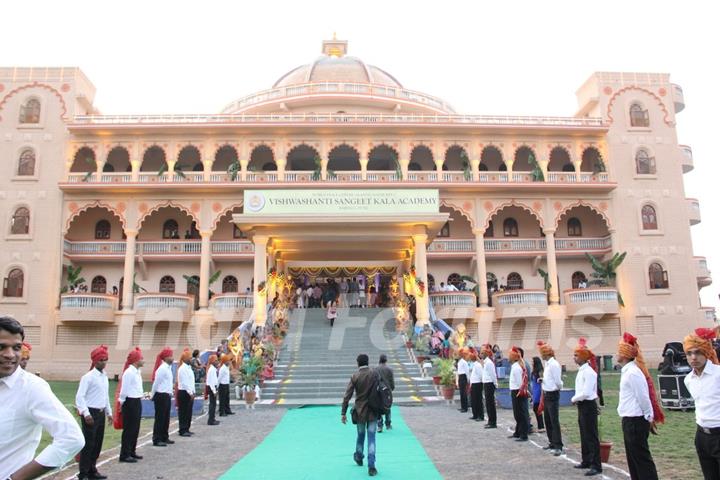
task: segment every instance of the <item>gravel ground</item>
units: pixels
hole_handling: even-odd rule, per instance
[[[511,411],[498,409],[498,429],[486,430],[483,422],[469,421],[470,413],[457,412],[458,405],[434,404],[430,405],[400,407],[403,417],[421,443],[445,480],[524,478],[540,478],[544,480],[576,478],[584,478],[583,472],[572,467],[580,461],[580,452],[568,449],[565,455],[556,458],[541,448],[548,443],[546,434],[531,434],[529,442],[517,442],[507,438],[512,432],[509,427],[514,425]],[[603,467],[603,477],[597,476],[593,478],[618,479],[628,479],[628,475],[613,470],[609,467]],[[463,450],[464,454],[458,454],[458,448]]]

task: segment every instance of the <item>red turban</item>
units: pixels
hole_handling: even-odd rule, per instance
[[[520,351],[516,346],[512,346],[508,355],[509,360],[512,362],[518,361],[522,358]]]
[[[597,372],[598,370],[597,360],[595,354],[588,348],[587,343],[587,339],[582,337],[578,339],[578,344],[574,351],[575,354],[582,360],[589,363],[592,368]]]
[[[206,367],[206,372],[217,360],[218,362],[218,357],[216,354],[212,354],[208,359]]]
[[[717,354],[713,345],[713,340],[717,337],[715,329],[703,328],[699,328],[684,338],[683,345],[684,350],[687,354],[689,350],[700,350],[703,355],[714,364],[719,364]]]
[[[493,357],[493,353],[492,348],[490,344],[483,344],[481,348],[482,353],[483,353],[488,357],[492,358]]]
[[[512,346],[509,354],[509,358],[511,362],[520,362],[520,366],[522,371],[522,381],[517,396],[524,398],[529,396],[529,389],[528,391],[529,380],[520,349],[516,346]]]
[[[119,397],[122,385],[122,376],[129,366],[134,363],[143,359],[142,352],[139,347],[135,347],[135,349],[131,350],[128,355],[120,376],[120,380],[119,380],[115,395],[115,415],[113,418],[113,425],[115,429],[123,429],[123,424],[121,406],[119,401]]]
[[[541,354],[541,355],[546,356],[554,357],[555,356],[553,348],[549,345],[543,341],[538,341],[537,343],[538,349]]]
[[[663,423],[665,419],[664,414],[658,402],[653,380],[650,375],[636,337],[629,333],[625,332],[619,343],[618,350],[618,355],[634,361],[645,377],[648,385],[649,396],[653,409],[654,422],[658,423]]]
[[[103,359],[107,360],[109,357],[108,351],[108,347],[104,345],[101,345],[91,351],[90,357],[91,357],[91,369],[95,367],[96,363],[103,360]]]
[[[153,381],[154,381],[157,369],[161,366],[165,358],[173,356],[173,350],[166,346],[157,356],[151,379]]]
[[[234,356],[233,355],[228,353],[229,354],[223,354],[220,359],[221,363],[223,365],[228,362],[232,362],[234,360]]]
[[[21,358],[25,358],[29,360],[32,349],[32,345],[26,342],[22,342],[21,353]]]

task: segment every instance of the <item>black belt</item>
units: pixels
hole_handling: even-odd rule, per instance
[[[703,427],[699,425],[698,426],[698,431],[709,435],[720,435],[720,427],[710,428]]]

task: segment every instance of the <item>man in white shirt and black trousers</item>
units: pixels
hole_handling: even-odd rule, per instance
[[[116,429],[122,429],[121,446],[119,462],[134,463],[143,458],[135,452],[139,433],[142,410],[143,387],[141,374],[139,369],[143,366],[144,362],[141,350],[137,347],[129,353],[124,366],[118,390],[116,406],[116,414],[114,425]]]
[[[219,403],[219,416],[233,415],[235,413],[230,410],[230,366],[233,359],[233,355],[228,353],[221,356],[220,360],[221,366],[218,373],[218,379],[219,385],[218,389]]]
[[[72,415],[54,395],[46,381],[19,368],[24,332],[22,325],[13,318],[6,316],[0,316],[0,479],[27,480],[36,478],[47,472],[64,464],[74,456],[85,444],[80,428]],[[40,442],[43,428],[50,433],[53,441],[35,458],[35,452]]]
[[[166,346],[156,357],[155,367],[152,376],[152,385],[150,397],[153,402],[155,411],[152,442],[155,447],[164,447],[175,442],[169,439],[169,426],[171,406],[171,400],[174,385],[172,372],[173,356],[173,350]]]
[[[629,472],[632,480],[658,480],[656,467],[649,449],[648,438],[650,433],[657,434],[656,423],[663,423],[664,415],[657,400],[653,383],[646,366],[636,338],[628,333],[624,333],[618,347],[617,361],[621,366],[618,414],[622,419],[622,428]]]
[[[701,468],[705,479],[710,480],[720,479],[720,368],[716,351],[713,346],[713,341],[716,336],[716,331],[708,328],[700,328],[684,338],[683,346],[689,363],[693,370],[685,378],[685,384],[695,402],[695,412],[697,427],[695,439],[695,446]]]
[[[512,364],[509,379],[509,386],[513,410],[513,415],[516,422],[515,431],[509,438],[514,438],[518,441],[527,441],[529,432],[530,422],[528,408],[528,399],[529,395],[528,384],[528,376],[519,347],[513,346],[507,356]]]
[[[105,419],[106,415],[112,423],[112,410],[109,398],[109,380],[104,370],[109,358],[107,345],[100,345],[91,352],[91,369],[81,378],[76,396],[76,406],[81,419],[81,425],[85,441],[85,445],[80,454],[78,480],[91,479],[98,480],[108,478],[97,471],[96,464],[97,460],[102,449],[105,427]]]
[[[537,345],[542,358],[545,362],[545,365],[541,382],[544,407],[544,418],[549,445],[543,449],[552,451],[553,455],[558,456],[562,454],[563,446],[559,416],[559,408],[560,392],[563,386],[561,366],[554,357],[554,351],[551,346],[542,341],[538,341]]]
[[[477,352],[473,349],[470,354],[470,358],[473,363],[470,372],[470,384],[471,396],[470,401],[472,416],[470,419],[478,422],[485,420],[484,410],[482,396],[482,392],[483,386],[482,382],[483,372],[483,365],[478,356]]]
[[[206,378],[206,389],[208,396],[208,420],[207,424],[213,426],[218,425],[221,423],[215,419],[217,405],[218,381],[217,367],[219,363],[217,355],[214,354],[209,357]]]
[[[575,382],[575,394],[570,401],[578,407],[578,423],[580,431],[582,462],[574,467],[578,469],[589,469],[584,476],[594,476],[602,473],[602,464],[600,458],[600,448],[598,428],[597,381],[597,364],[595,355],[587,346],[586,338],[580,338],[578,345],[574,351],[574,360],[579,367]]]
[[[490,429],[497,428],[497,417],[495,401],[495,393],[497,386],[497,375],[494,364],[492,360],[493,356],[492,348],[488,343],[481,347],[480,354],[483,366],[483,373],[482,382],[486,408],[488,416],[488,422],[484,427]]]
[[[467,390],[469,370],[469,365],[467,360],[468,356],[468,349],[463,347],[459,351],[459,359],[457,365],[457,377],[456,382],[460,395],[460,412],[464,413],[468,411],[468,405]]]
[[[191,366],[190,366],[192,355],[189,349],[185,349],[180,358],[181,362],[177,374],[177,386],[178,390],[177,397],[177,406],[179,425],[179,435],[183,437],[189,437],[194,434],[190,430],[192,419],[192,413],[195,394],[195,377]]]

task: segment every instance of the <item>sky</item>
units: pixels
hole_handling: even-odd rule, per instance
[[[665,72],[684,89],[686,109],[677,116],[678,141],[693,148],[695,169],[684,176],[686,196],[700,199],[702,222],[692,228],[695,255],[707,256],[710,269],[716,271],[715,283],[701,291],[702,303],[719,307],[720,259],[718,244],[720,221],[714,210],[720,203],[716,178],[720,178],[720,155],[712,153],[716,113],[720,111],[718,85],[720,36],[713,2],[645,1],[447,1],[291,1],[258,2],[236,1],[44,1],[5,0],[0,7],[4,21],[0,33],[0,66],[80,66],[97,88],[95,104],[105,114],[158,113],[216,113],[234,99],[269,88],[282,74],[319,56],[321,41],[336,36],[349,41],[349,54],[388,71],[406,87],[444,98],[460,113],[491,115],[573,115],[577,108],[575,90],[595,71]]]

